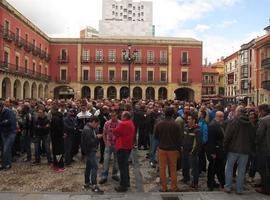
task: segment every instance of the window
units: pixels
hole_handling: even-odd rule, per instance
[[[181,64],[188,64],[189,63],[188,60],[188,52],[182,52],[181,59]]]
[[[9,32],[10,26],[9,21],[5,20],[4,34],[6,35],[10,33]]]
[[[115,8],[115,4],[114,5],[113,3],[112,8]]]
[[[127,12],[127,9],[124,9],[124,12]]]
[[[165,71],[161,71],[160,74],[160,81],[162,82],[166,82],[167,80],[167,72]]]
[[[41,42],[39,45],[39,48],[41,51],[42,47]]]
[[[26,58],[24,63],[25,73],[28,73],[28,60]]]
[[[167,64],[167,51],[160,51],[160,63],[163,64]]]
[[[144,16],[144,14],[145,13],[141,12],[141,16]]]
[[[133,10],[137,9],[135,8],[137,7],[133,6]]]
[[[132,4],[128,4],[128,7],[131,8],[132,8]]]
[[[116,11],[115,16],[118,16],[118,13]]]
[[[141,9],[144,9],[144,7],[145,6],[141,5]]]
[[[9,62],[9,54],[6,50],[4,53],[4,63],[6,66],[6,68]]]
[[[248,78],[248,65],[244,65],[241,69],[241,78]]]
[[[116,14],[114,13],[116,12],[112,11],[112,15]]]
[[[120,6],[121,11],[123,8],[123,6]]]
[[[122,16],[125,18],[123,19],[127,19],[127,15]]]
[[[65,69],[61,69],[61,72],[60,77],[61,75],[60,80],[62,81],[66,81],[67,79],[67,70]]]
[[[34,61],[32,64],[32,71],[34,75],[36,71],[36,63]]]
[[[131,21],[132,21],[132,17],[128,17],[128,20]]]
[[[96,81],[102,81],[103,79],[103,71],[101,69],[97,69],[96,72]]]
[[[114,81],[115,79],[115,71],[113,70],[109,70],[109,81]]]
[[[46,65],[45,70],[45,74],[47,77],[48,73],[48,67]]]
[[[96,52],[96,61],[100,62],[103,61],[103,50],[101,49],[97,49]]]
[[[141,71],[137,70],[135,70],[135,80],[136,82],[141,80]]]
[[[61,60],[67,60],[67,49],[61,49]]]
[[[147,63],[150,64],[154,63],[154,52],[152,50],[148,50],[150,51],[147,51]]]
[[[134,18],[136,16],[134,12],[133,15]]]
[[[87,81],[89,80],[88,76],[89,78],[88,74],[89,76],[89,70],[85,69],[83,71],[83,81]]]
[[[153,71],[148,71],[147,74],[147,80],[150,82],[154,81],[153,80]]]
[[[182,74],[181,78],[182,82],[183,83],[187,83],[188,81],[188,75],[186,71],[183,71]]]
[[[124,13],[120,13],[120,16],[124,15],[122,14]]]
[[[130,10],[129,9],[128,14],[132,14],[132,11]]]
[[[118,9],[118,8],[117,4],[115,8]]]
[[[34,38],[33,40],[33,46],[35,47],[36,46],[36,42]]]
[[[83,49],[83,55],[82,60],[85,61],[89,61],[90,59],[89,50],[87,49]]]
[[[138,17],[140,17],[140,13],[138,13]]]
[[[138,50],[135,58],[135,63],[141,63],[142,55],[140,50]]]
[[[20,56],[16,55],[15,60],[16,71],[20,70],[19,69],[19,57]]]
[[[109,52],[109,62],[112,63],[116,62],[116,50],[114,49],[110,49]]]
[[[18,41],[20,34],[20,29],[18,28],[16,28],[16,31],[15,36]]]
[[[270,48],[267,48],[267,58],[270,58]]]
[[[126,70],[122,70],[122,75],[121,73],[122,79],[122,81],[127,81],[128,79],[128,71]]]
[[[28,34],[25,34],[25,39],[27,43],[28,40]]]
[[[42,65],[39,65],[39,67],[38,72],[40,77],[41,77],[42,67]]]

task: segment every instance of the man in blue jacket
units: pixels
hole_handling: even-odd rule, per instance
[[[11,168],[12,158],[12,148],[16,135],[16,117],[14,112],[8,108],[7,109],[4,105],[4,102],[0,100],[0,132],[3,144],[3,154],[2,165],[0,168],[0,170],[8,170]]]

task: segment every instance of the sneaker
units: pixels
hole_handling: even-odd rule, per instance
[[[65,168],[57,168],[55,171],[59,173],[61,173],[65,172]]]
[[[155,163],[151,161],[150,164],[150,165],[152,168],[156,168],[156,164]]]
[[[112,179],[116,181],[117,182],[121,181],[119,180],[121,179],[117,176],[112,176]]]
[[[106,183],[107,181],[107,179],[106,178],[102,178],[99,182],[100,185],[101,183],[101,185]]]
[[[0,171],[6,171],[10,169],[11,169],[11,165],[6,165],[8,166],[2,166],[0,167]]]
[[[116,187],[115,190],[117,192],[127,192],[129,190],[125,187],[119,186],[120,187]]]
[[[224,192],[228,193],[229,195],[231,193],[231,189],[225,188],[224,187]]]
[[[92,189],[93,192],[97,194],[104,194],[104,191],[100,189],[96,184]]]

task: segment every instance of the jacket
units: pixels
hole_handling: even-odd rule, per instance
[[[215,154],[220,157],[222,156],[223,158],[223,146],[225,130],[221,124],[219,124],[215,119],[210,122],[208,129],[208,142],[206,146],[206,153],[210,155]]]
[[[18,121],[19,127],[22,133],[22,135],[31,135],[31,134],[33,127],[32,121],[32,117],[30,112],[26,112],[28,113],[24,113],[20,116]]]
[[[202,144],[200,134],[200,130],[198,126],[199,125],[195,125],[195,126],[191,128],[187,127],[185,128],[182,145],[183,145],[183,153],[192,153],[190,154],[195,155],[199,153],[200,149]]]
[[[64,124],[64,133],[68,135],[69,136],[71,136],[75,133],[76,129],[76,122],[74,118],[68,116],[66,117],[65,117],[63,122]]]
[[[203,119],[199,120],[198,127],[199,125],[200,131],[200,135],[202,143],[205,144],[208,142],[208,125],[205,120],[201,120]]]
[[[98,139],[96,135],[98,130],[91,127],[90,125],[86,124],[82,132],[81,139],[81,144],[82,152],[85,154],[89,154],[91,152],[95,152],[97,151],[98,143]]]
[[[47,117],[45,116],[44,118],[38,117],[35,124],[35,136],[44,136],[49,134],[50,130],[50,123]]]
[[[224,149],[226,152],[230,152],[242,154],[251,154],[252,152],[252,148],[255,144],[255,133],[252,132],[252,126],[247,115],[241,115],[240,117],[236,118],[230,122],[227,126],[225,133],[224,145]]]
[[[2,112],[0,114],[0,133],[5,134],[3,135],[11,134],[15,134],[16,132],[17,127],[16,120],[16,116],[14,112],[10,109],[8,108],[3,108]]]
[[[258,128],[256,134],[256,150],[257,155],[270,156],[270,114],[260,119],[259,122]]]
[[[165,119],[159,122],[155,127],[154,132],[155,138],[159,140],[159,148],[166,151],[181,151],[182,137],[180,126],[177,124],[173,118],[165,118]]]
[[[135,131],[135,127],[133,121],[131,120],[127,120],[125,121],[120,121],[120,122],[116,128],[112,129],[112,131],[116,138],[115,145],[115,147],[117,151],[122,149],[126,150],[130,150],[133,148],[134,144]]]

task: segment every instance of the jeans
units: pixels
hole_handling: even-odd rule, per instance
[[[13,144],[15,140],[16,135],[17,134],[13,133],[4,134],[2,132],[1,136],[3,144],[2,162],[2,166],[4,167],[11,166],[12,160],[12,150]]]
[[[128,160],[130,155],[131,150],[126,150],[122,149],[117,151],[117,157],[118,163],[120,174],[120,186],[124,187],[125,188],[129,187],[130,185],[129,166],[129,164]]]
[[[72,151],[73,139],[73,135],[71,134],[64,138],[64,145],[65,153],[64,158],[65,156],[65,162],[66,164],[70,164],[72,160]]]
[[[150,160],[151,162],[155,162],[156,160],[156,153],[159,143],[159,141],[155,138],[154,134],[151,134],[150,137]]]
[[[95,151],[91,152],[86,155],[86,161],[85,178],[85,184],[97,185],[97,173],[98,167],[96,153]]]
[[[233,170],[235,162],[236,164],[237,162],[237,176],[236,189],[238,193],[242,193],[243,191],[244,179],[245,177],[246,167],[249,155],[229,152],[227,156],[227,161],[225,173],[225,187],[227,190],[231,190],[232,186]]]
[[[191,171],[193,179],[192,182],[196,185],[198,185],[199,177],[199,156],[196,154],[192,155],[191,156],[191,161],[192,171]]]
[[[21,139],[21,145],[23,152],[25,152],[27,155],[27,159],[29,162],[32,158],[31,147],[31,138],[30,134],[22,134]]]
[[[182,168],[183,180],[187,182],[190,181],[190,161],[191,163],[190,158],[191,160],[189,152],[184,151],[182,154]]]
[[[201,174],[201,172],[206,172],[206,158],[205,145],[203,145],[199,152],[199,174]]]
[[[40,160],[40,154],[41,152],[40,150],[41,140],[45,146],[45,148],[47,156],[48,163],[51,163],[52,161],[51,153],[50,148],[50,136],[48,135],[44,135],[42,136],[36,136],[35,140],[34,138],[35,148],[35,160],[39,162]]]
[[[117,176],[118,168],[116,153],[115,147],[113,146],[106,146],[105,149],[104,159],[104,163],[103,167],[104,167],[102,175],[103,178],[106,179],[108,178],[109,170],[109,166],[112,153],[113,155],[113,164],[112,177]]]

